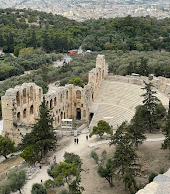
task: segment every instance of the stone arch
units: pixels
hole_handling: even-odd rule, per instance
[[[96,80],[98,83],[98,76],[99,76],[97,72],[96,76]]]
[[[61,113],[60,116],[61,114],[61,119],[63,119],[63,112],[61,112]]]
[[[64,119],[66,119],[66,115],[64,111]]]
[[[23,112],[23,118],[26,118],[27,114],[26,109],[26,107]]]
[[[23,102],[25,105],[26,101],[26,88],[24,88],[23,91]]]
[[[20,106],[20,97],[19,90],[16,95],[17,106]]]
[[[41,89],[39,89],[39,100],[41,100],[41,96],[42,94]]]
[[[66,100],[68,100],[68,91],[66,91]]]
[[[30,100],[33,100],[33,86],[31,86],[30,89]]]
[[[81,92],[82,91],[78,90],[76,92],[76,97],[77,99],[81,99]]]
[[[50,103],[50,108],[54,107],[53,106],[53,100],[51,98]]]
[[[58,124],[60,121],[60,119],[58,115]]]
[[[81,120],[81,110],[82,109],[78,108],[76,110],[76,118],[77,120]]]
[[[58,105],[57,104],[57,101],[55,96],[54,101],[54,106]]]
[[[63,95],[61,93],[60,97],[60,101],[62,104]]]
[[[17,115],[17,120],[20,120],[20,112],[18,112]]]
[[[31,105],[30,110],[30,114],[33,114],[33,105]]]
[[[93,92],[92,94],[92,101],[93,99]]]

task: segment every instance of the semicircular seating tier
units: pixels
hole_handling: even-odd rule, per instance
[[[145,93],[145,90],[142,90],[143,86],[139,85],[132,84],[113,81],[105,80],[103,80],[98,91],[94,101],[90,110],[90,112],[94,113],[93,119],[92,120],[90,124],[90,127],[96,126],[99,120],[104,120],[108,122],[115,129],[122,124],[123,121],[127,121],[129,122],[133,117],[135,113],[135,107],[139,105],[142,105],[143,97],[140,96],[144,93]],[[167,95],[160,92],[155,89],[157,92],[156,96],[161,100],[162,104],[166,107],[168,107],[169,103],[169,99]]]

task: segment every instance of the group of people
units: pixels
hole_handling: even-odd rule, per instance
[[[78,144],[79,140],[78,138],[74,138],[74,144]]]

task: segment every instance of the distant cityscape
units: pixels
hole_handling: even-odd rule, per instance
[[[100,18],[107,18],[124,17],[128,15],[135,16],[143,16],[150,15],[151,17],[155,17],[159,19],[170,17],[170,0],[165,1],[143,0],[83,0],[85,1],[77,0],[61,0],[63,1],[55,0],[12,0],[14,1],[8,0],[1,0],[0,8],[10,8],[8,7],[19,9],[29,8],[33,10],[43,11],[48,13],[51,12],[54,14],[62,15],[62,16],[79,21],[82,21],[93,18],[97,19]]]

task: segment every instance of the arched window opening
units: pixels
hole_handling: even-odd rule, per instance
[[[93,99],[93,92],[92,94],[92,101]]]
[[[81,99],[81,92],[82,91],[78,90],[76,92],[76,97],[77,99]]]
[[[55,118],[55,125],[57,125],[57,118]]]
[[[33,114],[33,105],[31,105],[30,110],[30,114]]]
[[[24,109],[23,114],[23,118],[26,118],[26,109]]]
[[[53,104],[52,98],[50,101],[50,108],[52,108]]]
[[[60,121],[60,119],[58,115],[58,124]]]
[[[61,119],[63,119],[63,112],[61,112]]]
[[[82,109],[78,108],[76,110],[76,118],[77,120],[81,120],[81,110]]]
[[[20,106],[20,97],[19,90],[16,95],[17,106]]]
[[[66,116],[64,111],[64,119],[66,119]]]
[[[66,93],[66,98],[68,101],[68,90]]]
[[[56,106],[57,105],[56,96],[54,99],[54,106]]]
[[[20,120],[20,112],[18,112],[17,115],[17,120]]]
[[[62,99],[63,97],[61,93],[60,97],[60,101],[62,104]]]
[[[26,88],[24,88],[23,91],[23,102],[25,105],[26,101]]]
[[[102,75],[102,79],[104,79],[104,71],[103,69]]]
[[[33,86],[31,86],[30,89],[30,100],[33,100]]]
[[[41,100],[41,97],[42,93],[41,89],[39,89],[39,100]]]
[[[98,83],[98,72],[96,75],[96,80]]]

